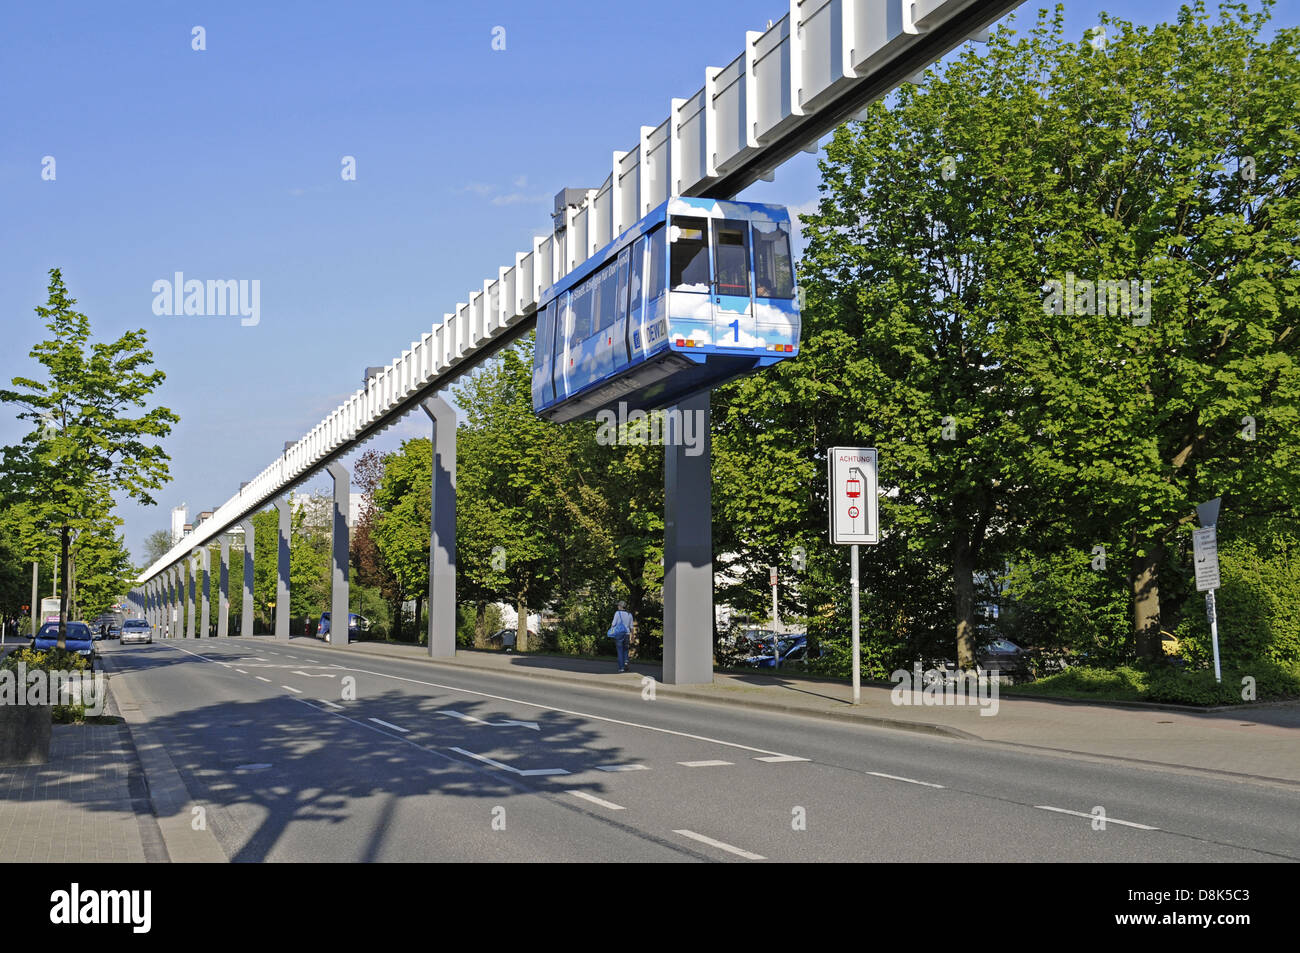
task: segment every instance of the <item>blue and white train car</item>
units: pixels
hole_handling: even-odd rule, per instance
[[[800,327],[788,210],[776,205],[680,197],[665,202],[544,293],[539,303],[532,383],[533,407],[538,415],[557,422],[572,421],[625,401],[629,409],[647,410],[670,405],[692,394],[798,354]]]

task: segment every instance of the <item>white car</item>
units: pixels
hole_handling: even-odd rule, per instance
[[[144,619],[127,619],[122,623],[120,639],[120,644],[141,643],[152,644],[152,626]]]

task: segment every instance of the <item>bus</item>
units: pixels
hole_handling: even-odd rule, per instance
[[[557,423],[588,417],[619,403],[640,411],[666,407],[733,378],[798,355],[800,318],[791,248],[791,219],[784,206],[677,196],[665,202],[544,293],[539,301],[532,384],[534,412]]]

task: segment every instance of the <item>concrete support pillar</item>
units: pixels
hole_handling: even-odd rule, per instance
[[[456,653],[456,511],[457,418],[454,409],[443,398],[436,396],[424,400],[421,405],[431,419],[433,448],[431,491],[431,541],[429,553],[428,625],[427,640],[429,656],[433,658],[454,658]]]
[[[712,682],[713,588],[711,521],[711,471],[710,394],[707,390],[677,404],[683,418],[694,416],[695,433],[703,433],[703,452],[690,457],[681,439],[668,441],[665,450],[664,638],[663,651],[663,672],[665,684],[707,684]]]
[[[225,638],[229,636],[229,573],[230,539],[229,535],[223,534],[220,538],[220,561],[218,587],[218,619],[217,638]]]
[[[210,551],[206,543],[199,552],[199,584],[201,595],[201,609],[199,633],[200,638],[207,638],[211,635],[210,621]]]
[[[330,643],[332,647],[347,648],[349,641],[350,616],[349,609],[349,534],[348,520],[350,497],[350,476],[346,468],[337,462],[329,464],[327,468],[333,480],[332,556]]]
[[[278,514],[278,545],[276,602],[274,615],[275,621],[275,639],[287,641],[290,637],[290,541],[292,508],[289,498],[285,497],[274,501]]]
[[[254,633],[255,612],[253,595],[254,575],[255,535],[254,525],[251,519],[246,519],[240,522],[244,532],[244,546],[243,555],[244,563],[241,617],[241,637],[251,637]]]
[[[191,554],[188,561],[186,584],[188,592],[187,604],[188,614],[185,632],[187,638],[192,639],[196,638],[196,612],[197,608],[196,601],[197,594],[196,590],[197,558],[196,554]]]
[[[177,638],[179,633],[179,594],[178,589],[179,583],[178,566],[171,566],[167,571],[167,634],[169,638]]]

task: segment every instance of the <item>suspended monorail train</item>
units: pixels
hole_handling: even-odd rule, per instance
[[[680,197],[665,202],[545,292],[539,304],[532,382],[533,407],[537,415],[560,423],[589,416],[624,401],[629,409],[647,410],[669,406],[692,394],[799,354],[800,318],[792,256],[790,215],[784,206]]]

